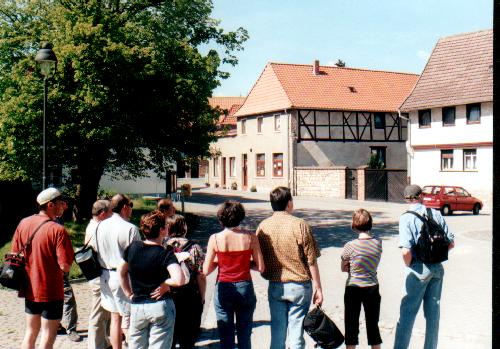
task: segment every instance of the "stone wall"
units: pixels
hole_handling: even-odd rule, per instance
[[[334,166],[330,167],[294,167],[294,187],[295,195],[300,196],[308,196],[331,197],[343,199],[346,197],[346,171],[347,167],[343,166]]]

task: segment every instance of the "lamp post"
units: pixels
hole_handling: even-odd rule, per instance
[[[43,151],[42,160],[43,164],[42,175],[42,189],[46,189],[46,116],[47,94],[47,79],[53,76],[55,72],[57,64],[57,58],[55,54],[52,50],[52,46],[49,42],[44,42],[41,46],[35,57],[35,61],[39,64],[41,69],[41,73],[44,77],[44,92],[43,115]]]

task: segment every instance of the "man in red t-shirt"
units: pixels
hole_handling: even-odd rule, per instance
[[[64,296],[63,279],[63,272],[68,272],[74,258],[74,252],[68,235],[63,226],[55,222],[55,219],[63,213],[64,205],[60,192],[54,188],[47,188],[38,195],[37,200],[40,208],[39,213],[23,219],[19,224],[15,232],[12,243],[12,252],[16,253],[21,250],[33,233],[35,234],[29,246],[24,253],[26,260],[26,272],[27,276],[26,283],[19,292],[19,296],[25,298],[26,330],[21,348],[34,348],[37,337],[41,327],[42,333],[40,343],[40,348],[52,348],[55,341],[58,326],[62,317],[62,312]]]

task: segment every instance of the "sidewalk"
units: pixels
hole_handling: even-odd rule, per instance
[[[392,348],[395,328],[399,314],[399,305],[403,280],[403,265],[398,247],[397,226],[399,215],[407,209],[405,204],[298,197],[293,199],[297,215],[303,217],[312,225],[322,253],[319,263],[324,293],[324,308],[340,329],[344,331],[343,298],[346,275],[340,271],[340,254],[344,243],[354,237],[349,227],[353,209],[361,207],[368,209],[374,217],[374,233],[383,239],[383,253],[379,271],[380,291],[382,298],[380,324],[383,348]],[[450,254],[450,261],[445,264],[445,275],[442,300],[439,349],[482,349],[491,348],[491,294],[492,290],[491,277],[491,215],[481,213],[478,217],[463,213],[445,218],[456,237],[456,247]],[[205,245],[210,234],[221,229],[215,217],[216,205],[227,199],[236,199],[243,202],[248,215],[243,224],[254,229],[261,220],[272,213],[268,200],[268,194],[206,189],[194,192],[194,196],[185,203],[186,210],[198,214],[200,219],[197,229],[189,233]],[[18,348],[24,332],[24,301],[16,297],[16,292],[1,289],[0,294],[0,348]],[[270,341],[269,312],[267,301],[267,282],[256,273],[252,273],[257,298],[257,306],[254,316],[254,327],[252,337],[253,349],[268,349]],[[87,348],[86,335],[90,297],[90,289],[86,282],[73,284],[78,305],[79,321],[78,328],[85,341],[73,343],[64,336],[58,336],[55,348]],[[215,273],[209,276],[202,335],[197,345],[202,348],[218,348],[218,338],[213,301],[213,289],[215,282]],[[422,349],[425,330],[425,322],[421,310],[415,323],[410,349]],[[367,348],[365,327],[362,319],[360,330],[360,348]],[[314,348],[311,340],[305,335],[308,349]],[[180,210],[180,202],[175,202],[176,207]]]

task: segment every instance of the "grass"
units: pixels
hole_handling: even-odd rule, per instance
[[[69,235],[72,245],[76,250],[82,247],[84,243],[85,231],[88,221],[82,223],[70,222],[65,222],[64,225]],[[132,199],[134,206],[130,222],[139,227],[140,217],[144,214],[156,209],[156,201],[144,200],[141,198],[135,198],[137,199]],[[84,277],[80,269],[76,263],[73,263],[70,272],[70,279],[74,279]],[[10,252],[11,248],[11,241],[0,247],[0,264],[3,263],[5,254]],[[190,213],[185,213],[186,220],[191,230],[197,223],[197,216]]]

